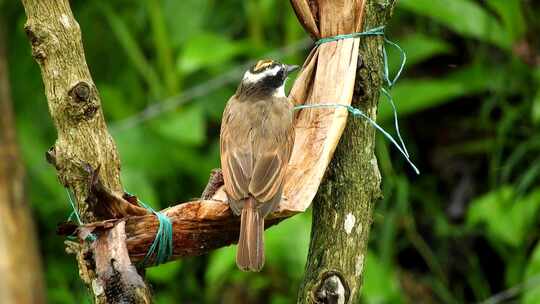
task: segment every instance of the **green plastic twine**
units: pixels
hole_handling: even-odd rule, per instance
[[[168,261],[172,255],[173,251],[173,234],[172,223],[168,217],[164,214],[156,211],[148,205],[139,200],[137,201],[145,208],[149,210],[157,216],[159,223],[158,231],[156,232],[156,236],[145,257],[142,262],[145,267],[154,255],[154,265],[162,264]],[[70,204],[73,210],[68,219],[68,220],[72,220],[74,216],[79,226],[84,224],[83,223],[76,207],[70,190],[66,189]],[[89,241],[95,241],[97,237],[93,234],[89,234],[86,240]]]
[[[386,131],[373,120],[359,109],[356,108],[349,105],[339,104],[318,104],[300,105],[295,107],[294,110],[297,110],[311,108],[335,108],[339,107],[346,108],[354,117],[362,117],[368,121],[371,125],[382,133],[401,153],[417,174],[420,174],[419,170],[410,159],[409,153],[400,134],[397,111],[391,95],[390,91],[400,77],[406,63],[406,53],[399,45],[386,38],[384,31],[385,26],[381,26],[362,32],[332,36],[319,39],[314,43],[318,46],[325,43],[346,39],[356,38],[364,36],[383,36],[384,42],[396,48],[401,53],[401,64],[395,76],[391,80],[389,73],[388,57],[385,46],[383,44],[383,62],[384,68],[383,75],[387,88],[383,87],[381,89],[382,92],[391,105],[394,117],[394,123],[399,143]]]
[[[74,216],[77,221],[78,226],[83,225],[83,224],[78,211],[75,205],[74,201],[72,197],[72,194],[69,188],[66,188],[67,195],[69,200],[69,202],[72,208],[72,211],[69,217],[68,216],[68,221],[71,221]],[[90,241],[92,242],[96,240],[96,236],[92,233],[91,233],[87,236],[86,241]]]
[[[407,151],[400,146],[392,136],[362,111],[359,109],[349,105],[339,104],[312,104],[310,105],[300,105],[295,107],[295,110],[298,110],[308,108],[335,108],[339,107],[346,108],[353,116],[358,117],[362,117],[366,119],[369,123],[383,134],[387,139],[391,141],[394,145],[400,152],[418,175],[420,173],[418,169],[410,159]]]
[[[357,38],[364,36],[383,36],[384,42],[396,48],[400,52],[401,56],[401,63],[400,67],[398,71],[392,80],[390,80],[389,73],[388,62],[388,58],[386,49],[383,45],[383,56],[384,74],[384,78],[389,88],[392,88],[399,78],[405,66],[406,60],[406,54],[404,50],[397,44],[386,38],[384,31],[385,26],[381,26],[362,32],[347,34],[337,35],[335,36],[322,38],[314,43],[318,46],[325,43],[346,39]]]
[[[154,209],[140,200],[138,201],[141,205],[155,214],[159,222],[159,226],[155,237],[153,242],[143,260],[142,264],[146,266],[152,258],[154,256],[155,256],[153,265],[157,265],[165,263],[169,260],[173,253],[173,230],[172,223],[169,218],[163,213],[155,211]]]

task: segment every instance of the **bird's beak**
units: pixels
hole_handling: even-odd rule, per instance
[[[299,66],[297,65],[286,65],[285,72],[286,75],[288,75],[293,72],[299,69]]]

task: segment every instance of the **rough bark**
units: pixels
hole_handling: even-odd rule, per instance
[[[319,189],[313,205],[313,221],[310,245],[305,275],[298,297],[298,303],[358,303],[372,216],[372,208],[375,201],[381,197],[380,184],[381,179],[374,151],[375,141],[375,129],[364,120],[359,118],[349,117],[348,124],[342,137],[326,174],[325,180]],[[382,81],[382,53],[383,37],[366,37],[361,40],[356,82],[353,100],[353,105],[368,114],[375,120]],[[391,15],[395,1],[386,1],[368,0],[365,9],[363,29],[368,29],[386,24],[387,18]]]
[[[16,141],[14,116],[12,110],[8,74],[5,29],[2,16],[0,16],[0,146],[0,302],[6,304],[30,304],[45,303],[42,274],[38,248],[31,214],[25,198],[24,171]]]
[[[105,219],[96,214],[97,204],[101,204],[91,192],[92,179],[95,173],[103,187],[115,195],[122,196],[123,191],[119,173],[120,165],[116,147],[106,127],[98,92],[93,82],[85,60],[80,28],[71,11],[68,0],[45,1],[41,0],[22,0],[28,19],[24,27],[32,47],[32,55],[40,66],[50,113],[57,131],[58,137],[54,145],[47,153],[47,159],[57,170],[59,180],[64,186],[72,191],[75,197],[77,208],[84,222],[92,222],[97,219]],[[76,252],[81,277],[88,286],[96,303],[116,303],[128,299],[133,303],[149,303],[150,299],[148,290],[140,279],[136,285],[129,281],[123,281],[121,276],[110,276],[109,280],[102,280],[95,271],[95,263],[96,255],[109,253],[98,250],[95,244],[84,243],[79,246],[70,243],[70,250]],[[111,272],[120,269],[130,269],[129,258],[120,260],[127,265],[117,265],[120,261],[113,262],[114,256],[109,254]],[[111,293],[122,292],[123,297],[107,298]]]

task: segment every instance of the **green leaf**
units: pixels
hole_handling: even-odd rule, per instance
[[[107,119],[114,120],[120,119],[126,117],[127,113],[131,113],[130,103],[126,103],[126,98],[123,93],[118,87],[106,84],[99,84],[98,86],[104,110],[107,115]]]
[[[220,285],[225,281],[227,277],[229,272],[235,271],[236,267],[235,256],[236,258],[236,246],[230,246],[224,248],[218,249],[211,253],[206,271],[205,277],[206,285],[210,287],[211,291],[215,291],[219,290]]]
[[[311,222],[311,214],[308,212],[297,215],[282,222],[278,225],[266,230],[265,235],[266,268],[275,267],[279,268],[279,273],[283,273],[288,275],[288,280],[299,282],[303,274],[308,251]],[[222,284],[227,281],[232,280],[239,272],[236,266],[235,261],[237,246],[231,246],[214,251],[210,256],[205,279],[207,286],[211,286],[210,294],[217,292]],[[260,289],[270,283],[266,277],[261,277],[256,280],[250,277],[250,287],[254,289]],[[246,276],[242,275],[240,279],[245,280]]]
[[[209,119],[214,122],[219,123],[221,120],[224,108],[228,100],[235,92],[235,87],[226,86],[222,88],[214,91],[207,95],[204,102],[200,103]]]
[[[276,226],[266,230],[265,236],[266,254],[268,265],[279,265],[284,273],[288,273],[293,278],[299,280],[302,278],[308,252],[311,224],[311,213],[307,212],[292,217]],[[289,253],[294,252],[294,254]]]
[[[160,292],[152,295],[152,297],[153,303],[158,304],[165,304],[178,303],[178,299],[176,298],[171,294],[160,290]]]
[[[528,288],[524,288],[522,299],[522,304],[533,304],[540,303],[540,242],[537,242],[536,246],[529,261],[527,268],[526,268],[524,281],[523,283]]]
[[[191,39],[200,33],[204,28],[207,21],[207,15],[211,8],[211,1],[199,0],[184,0],[180,1],[176,0],[163,0],[164,9],[163,14],[167,23],[167,27],[169,30],[171,39],[174,47],[178,47],[187,42],[191,43]]]
[[[162,78],[164,79],[167,85],[168,93],[171,94],[177,93],[179,86],[179,78],[173,64],[173,49],[172,49],[167,26],[163,14],[163,8],[162,1],[155,0],[146,1],[149,17],[150,25],[151,29],[158,62],[160,69]]]
[[[492,84],[492,79],[485,77],[490,71],[479,65],[475,65],[465,68],[444,78],[434,79],[407,79],[398,82],[391,92],[399,114],[401,116],[427,109],[435,107],[450,101],[455,98],[467,95],[478,93],[488,89]],[[380,100],[379,114],[378,119],[383,120],[393,117],[392,109],[385,97],[381,93],[381,98],[385,100]]]
[[[115,138],[119,152],[122,158],[122,166],[123,170],[130,168],[136,168],[150,177],[161,177],[169,175],[174,175],[178,168],[174,161],[174,156],[170,152],[178,148],[174,146],[171,147],[170,143],[164,140],[154,133],[147,129],[140,128],[136,128],[126,131],[122,131],[115,134]],[[162,153],[167,150],[169,153]]]
[[[403,299],[401,297],[401,291],[397,276],[390,265],[381,263],[376,254],[368,250],[367,257],[365,261],[364,283],[362,296],[366,304],[403,303]]]
[[[398,110],[398,114],[401,116],[438,106],[453,99],[470,93],[470,88],[461,81],[453,79],[416,79],[414,80],[404,80],[398,83],[391,93]],[[379,116],[381,120],[389,119],[393,115],[392,110],[387,101],[380,101],[380,112]],[[387,98],[383,96],[382,98]]]
[[[533,77],[535,81],[537,89],[537,91],[533,100],[532,104],[532,108],[531,115],[533,123],[536,125],[540,124],[540,88],[540,76],[540,68],[537,68],[533,70]]]
[[[529,262],[529,255],[530,253],[524,250],[517,252],[513,251],[509,259],[505,259],[506,266],[505,273],[505,280],[506,286],[513,286],[520,283],[523,279],[524,274],[527,266]]]
[[[443,40],[438,38],[434,38],[423,34],[418,33],[405,36],[404,38],[399,40],[399,44],[405,52],[407,57],[406,68],[414,66],[414,65],[438,55],[451,53],[452,49],[452,46]],[[386,48],[389,53],[389,62],[390,70],[395,74],[401,63],[400,55],[393,52],[393,48],[387,46]]]
[[[536,125],[540,124],[540,89],[536,94],[533,100],[532,105],[531,117],[534,124]]]
[[[44,153],[52,144],[53,140],[47,145],[47,132],[48,128],[47,124],[37,124],[29,118],[23,117],[19,117],[16,125],[17,133],[17,138],[24,163],[26,167],[28,177],[32,182],[31,200],[32,207],[36,209],[41,217],[48,218],[61,212],[66,212],[66,218],[70,211],[66,191],[58,181],[54,167],[46,163]]]
[[[467,37],[472,37],[484,41],[492,43],[504,49],[510,49],[512,42],[505,30],[494,16],[490,14],[477,3],[470,0],[401,0],[398,6],[417,14],[429,17],[458,33]]]
[[[287,304],[291,303],[291,298],[287,297],[286,297],[282,295],[276,294],[278,295],[272,295],[271,300],[271,304]]]
[[[147,278],[152,282],[161,283],[165,284],[174,280],[174,279],[180,271],[182,267],[181,261],[175,261],[148,268],[146,274]]]
[[[112,30],[112,33],[115,35],[119,42],[141,77],[146,81],[152,92],[154,97],[159,97],[163,91],[160,79],[154,68],[145,57],[137,39],[132,34],[127,24],[123,21],[121,17],[116,14],[108,3],[104,2],[99,2],[99,6],[103,13]]]
[[[127,166],[121,171],[122,181],[124,186],[124,190],[129,193],[138,197],[138,199],[151,207],[157,210],[161,209],[158,197],[150,181],[150,177],[145,174],[143,170],[138,170],[133,166]]]
[[[204,112],[202,107],[195,104],[195,105],[183,108],[173,112],[168,112],[151,122],[151,126],[163,137],[175,143],[196,146],[202,144],[206,138],[206,123],[204,117]]]
[[[69,263],[65,260],[54,258],[48,261],[48,267],[46,272],[44,273],[45,277],[44,279],[47,283],[47,297],[50,303],[68,304],[73,303],[81,303],[80,298],[81,292],[84,292],[84,288],[81,282],[74,283],[72,279],[77,275],[75,266],[73,268],[73,263]]]
[[[180,71],[184,73],[191,73],[204,68],[220,66],[248,49],[245,43],[239,42],[233,42],[226,37],[208,33],[204,33],[193,38],[186,46],[178,59],[177,66]],[[210,49],[212,53],[212,55],[207,54]]]
[[[487,0],[486,4],[493,8],[501,18],[505,28],[509,36],[514,42],[519,39],[525,34],[526,30],[526,26],[522,8],[522,0]]]
[[[514,187],[507,185],[501,187],[497,190],[488,193],[472,201],[467,214],[467,226],[472,227],[482,226],[486,231],[489,238],[495,243],[501,243],[508,246],[517,247],[522,246],[528,235],[533,229],[536,217],[540,208],[540,189],[537,189],[526,196],[520,198],[516,195]]]
[[[201,191],[208,180],[208,173],[213,169],[219,167],[220,162],[219,157],[219,142],[213,141],[205,150],[205,154],[201,153],[201,150],[191,147],[183,147],[176,145],[171,151],[173,154],[173,159],[176,165],[183,171],[190,174],[193,179],[191,182],[198,182],[200,188],[197,190]],[[199,191],[196,195],[200,195]]]

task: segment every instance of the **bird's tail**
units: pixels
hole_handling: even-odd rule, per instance
[[[241,214],[240,237],[239,237],[236,261],[238,267],[244,271],[260,271],[264,264],[264,242],[263,238],[264,226],[264,218],[256,206],[256,202],[254,198],[250,196],[245,203],[242,209]]]

